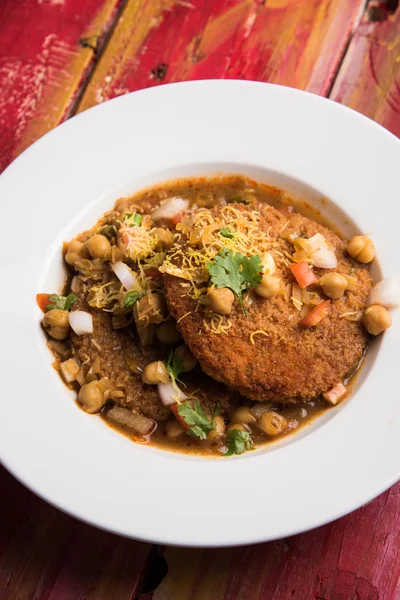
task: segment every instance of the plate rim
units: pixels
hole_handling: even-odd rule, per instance
[[[109,105],[117,106],[117,103],[123,104],[127,102],[127,98],[133,98],[144,97],[147,95],[161,95],[165,92],[156,90],[175,89],[187,89],[191,88],[200,90],[202,86],[214,88],[238,86],[243,89],[255,86],[263,89],[285,90],[277,92],[279,94],[288,94],[294,97],[313,97],[312,102],[321,103],[324,105],[334,105],[335,109],[344,114],[352,114],[352,119],[356,117],[364,123],[368,123],[368,127],[373,125],[379,136],[383,134],[389,140],[394,141],[400,151],[400,142],[395,136],[373,121],[362,115],[348,108],[329,100],[304,91],[295,90],[291,88],[258,82],[250,82],[239,80],[201,80],[199,81],[174,83],[138,91],[112,100],[88,110],[64,123],[44,136],[19,156],[3,173],[0,177],[0,192],[3,188],[3,185],[7,186],[10,178],[12,184],[12,179],[20,168],[25,169],[24,163],[31,160],[31,155],[36,160],[35,155],[40,150],[45,149],[46,146],[52,145],[57,136],[65,136],[60,131],[68,131],[77,125],[70,125],[72,122],[77,123],[79,118],[82,123],[93,117],[88,117],[87,113],[93,114],[99,112],[100,115],[107,110],[110,111]],[[265,537],[265,533],[258,537],[253,535],[250,539],[246,539],[246,535],[242,532],[238,537],[229,539],[225,544],[224,539],[224,535],[220,538],[215,537],[215,541],[209,544],[200,543],[196,543],[196,540],[185,542],[182,536],[175,539],[171,538],[171,535],[156,537],[149,537],[141,535],[134,535],[130,532],[119,530],[114,526],[107,526],[107,524],[91,520],[75,510],[69,510],[67,505],[64,505],[58,501],[54,501],[47,495],[43,493],[28,482],[26,477],[21,476],[17,469],[13,469],[13,460],[7,460],[2,443],[0,440],[0,447],[4,466],[20,481],[27,487],[53,505],[85,522],[96,525],[96,526],[109,531],[144,541],[185,546],[213,547],[218,546],[229,546],[241,544],[250,544],[289,535],[293,535],[310,528],[299,523],[298,527],[271,538]],[[385,484],[372,492],[369,496],[364,494],[364,500],[361,504],[369,501],[387,489],[400,478],[400,470],[398,470],[390,480],[387,479]],[[357,503],[337,513],[331,513],[328,519],[318,520],[311,525],[311,528],[317,527],[323,524],[328,523],[359,507],[361,503]],[[392,339],[390,346],[392,349],[396,347]],[[235,461],[244,459],[232,459]],[[333,420],[338,419],[337,415]],[[233,464],[230,460],[228,464]],[[176,92],[180,96],[180,92]],[[82,418],[82,425],[84,421]]]

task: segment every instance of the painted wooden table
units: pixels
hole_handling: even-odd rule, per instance
[[[274,82],[322,94],[364,113],[400,136],[400,9],[396,0],[161,0],[0,0],[0,171],[26,147],[63,120],[105,100],[141,88],[179,80],[205,78],[241,78]],[[0,600],[137,600],[400,600],[400,484],[356,512],[329,525],[292,538],[246,548],[204,550],[157,547],[113,536],[78,522],[36,498],[4,470],[0,472]]]

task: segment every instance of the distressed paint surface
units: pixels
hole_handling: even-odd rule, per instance
[[[400,5],[394,15],[389,15],[385,20],[376,22],[363,21],[354,35],[332,91],[331,98],[363,113],[383,125],[395,134],[400,137]]]
[[[105,33],[112,23],[121,0],[3,0],[0,5],[0,171],[4,169],[20,152],[67,117],[69,111],[94,60],[95,53],[92,48],[101,45]],[[78,41],[82,39],[94,47],[84,47]]]
[[[84,524],[60,512],[32,494],[2,469],[0,473],[1,504],[0,535],[0,600],[27,600],[33,598],[40,600],[92,600],[96,599],[113,600],[130,600],[138,588],[151,546],[109,534]]]
[[[153,595],[153,600],[291,600],[398,600],[400,596],[400,483],[385,494],[363,508],[329,525],[288,539],[250,547],[206,550],[168,548],[164,554],[170,572]]]
[[[105,100],[132,91],[157,84],[190,79],[215,78],[239,78],[275,82],[323,94],[328,90],[341,58],[350,32],[358,23],[365,0],[270,0],[266,2],[251,0],[220,0],[216,2],[200,0],[131,0],[122,15],[112,39],[96,69],[79,107],[80,111]]]
[[[210,77],[256,79],[288,85],[327,95],[340,65],[330,97],[363,112],[400,136],[400,10],[389,16],[383,1],[369,3],[383,8],[384,21],[368,22],[369,10],[360,22],[364,0],[177,0],[127,0],[120,18],[107,46],[102,42],[115,21],[120,0],[0,0],[0,171],[29,144],[75,111],[78,96],[88,84],[79,106],[79,111],[115,96],[163,82]],[[167,548],[162,550],[170,572],[152,595],[143,581],[156,570],[156,554],[149,545],[119,538],[80,523],[39,500],[4,471],[0,469],[0,600],[95,600],[351,600],[400,600],[400,483],[368,505],[335,523],[289,539],[246,548],[208,550]],[[350,38],[350,44],[341,67],[340,62]],[[78,44],[84,37],[86,48]]]

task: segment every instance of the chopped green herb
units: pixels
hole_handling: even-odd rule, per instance
[[[132,214],[130,213],[125,214],[125,215],[123,220],[129,225],[135,226],[140,226],[142,221],[142,217],[143,216],[138,213],[134,213]]]
[[[250,201],[243,197],[239,195],[235,195],[230,199],[230,203],[238,203],[246,205],[250,205]]]
[[[76,302],[77,298],[75,294],[72,293],[65,297],[60,295],[54,294],[49,296],[49,300],[51,304],[46,305],[46,312],[54,309],[64,310],[69,311],[73,304]]]
[[[126,294],[124,300],[124,307],[129,309],[133,307],[136,303],[140,297],[139,293],[135,291],[131,291]]]
[[[245,451],[255,449],[250,435],[248,432],[235,429],[230,431],[227,437],[228,449],[224,454],[224,456],[230,456],[236,454],[243,454]]]
[[[217,416],[219,415],[220,411],[220,403],[218,402],[217,401],[216,405],[213,415],[213,419]]]
[[[173,383],[179,381],[184,385],[179,379],[179,375],[184,372],[182,362],[179,356],[172,350],[171,350],[166,366],[169,375]]]
[[[209,419],[197,400],[194,400],[193,405],[188,401],[183,402],[178,405],[178,414],[190,428],[188,431],[193,436],[203,440],[207,438],[207,434],[212,430],[215,429],[215,422]]]
[[[224,237],[229,239],[233,239],[235,234],[233,231],[227,228],[221,228],[220,230],[220,234]]]
[[[214,264],[207,262],[207,268],[210,275],[212,284],[218,288],[229,288],[235,294],[239,301],[244,315],[247,315],[243,303],[242,292],[250,288],[256,287],[261,281],[263,268],[260,256],[254,255],[247,257],[240,253],[235,253],[224,249],[216,256]]]
[[[111,241],[116,238],[117,238],[118,233],[116,227],[113,225],[107,225],[101,230],[101,234],[105,236],[109,241]]]

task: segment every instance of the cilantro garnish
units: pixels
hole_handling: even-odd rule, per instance
[[[250,288],[256,287],[261,281],[263,268],[260,256],[254,255],[247,257],[240,253],[236,253],[223,249],[215,258],[214,264],[208,262],[207,267],[211,280],[215,287],[220,288],[229,288],[235,294],[239,301],[244,315],[246,315],[242,297],[242,292]]]
[[[243,197],[239,195],[235,195],[230,199],[230,203],[238,203],[246,205],[250,205],[250,201]]]
[[[179,375],[184,372],[182,362],[179,356],[173,351],[171,351],[166,366],[169,375],[173,383],[177,381],[184,385],[179,379]]]
[[[183,402],[179,404],[177,409],[179,415],[189,427],[188,433],[202,440],[206,439],[209,432],[215,428],[215,422],[209,419],[197,400],[194,400],[193,405],[188,401]]]
[[[228,228],[221,228],[220,230],[220,234],[224,237],[229,239],[233,239],[235,234],[234,233],[233,231]]]
[[[140,226],[142,221],[142,217],[143,216],[138,213],[126,213],[123,220],[129,225],[136,226]]]
[[[246,450],[250,450],[254,449],[254,447],[250,434],[246,431],[235,429],[230,431],[227,437],[228,449],[224,454],[224,456],[230,456],[236,454],[243,454]]]
[[[128,309],[132,308],[136,303],[141,295],[139,293],[135,291],[131,291],[126,294],[124,300],[124,307]]]
[[[64,310],[69,311],[73,304],[76,302],[77,298],[75,294],[72,293],[65,297],[57,294],[49,295],[49,302],[51,303],[46,306],[46,312],[54,309]]]

